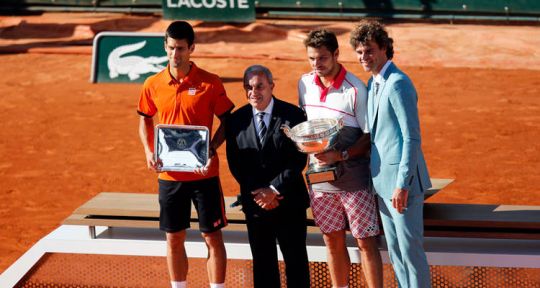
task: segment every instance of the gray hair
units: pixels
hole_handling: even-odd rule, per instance
[[[244,85],[248,84],[249,77],[255,74],[255,75],[260,74],[264,74],[266,77],[269,83],[272,84],[273,82],[273,77],[271,72],[267,67],[260,65],[252,65],[247,68],[244,73],[243,80]]]

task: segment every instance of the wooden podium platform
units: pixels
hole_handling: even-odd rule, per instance
[[[95,226],[120,227],[159,228],[159,211],[158,194],[152,194],[128,193],[116,192],[102,192],[75,210],[63,223],[67,225],[84,225],[89,227],[92,238],[95,238]],[[229,224],[225,229],[230,230],[245,230],[245,218],[240,206],[231,206],[236,201],[236,197],[225,197],[225,201],[227,217]],[[451,183],[454,179],[432,179],[433,187],[425,193],[427,199]],[[313,225],[313,217],[310,209],[308,209],[308,228],[309,232],[319,232],[318,228]],[[192,228],[197,227],[197,215],[194,209],[192,211]]]
[[[514,239],[540,239],[540,207],[535,206],[459,204],[426,203],[424,209],[424,226],[426,236],[437,237],[499,238]],[[159,228],[159,207],[157,194],[147,194],[108,192],[102,192],[77,209],[64,221],[64,225],[84,225],[89,227],[91,237],[95,238],[95,226],[116,227],[151,228]],[[225,201],[229,223],[225,230],[245,231],[245,218],[240,206],[230,207],[236,201],[236,197],[226,197]],[[431,196],[451,183],[453,179],[432,179],[433,187],[426,194],[426,198]],[[321,233],[314,223],[310,208],[308,210],[308,233]],[[192,209],[192,229],[197,227],[197,216],[196,211]]]

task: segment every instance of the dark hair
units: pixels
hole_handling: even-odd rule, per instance
[[[251,66],[250,66],[245,70],[243,79],[244,85],[248,84],[248,78],[254,75],[262,74],[266,76],[268,83],[272,84],[273,82],[273,77],[271,72],[267,67],[260,65],[253,65]]]
[[[392,59],[394,54],[393,45],[393,40],[388,34],[383,24],[377,21],[373,20],[362,20],[355,28],[350,35],[350,44],[355,50],[360,44],[365,45],[370,41],[374,41],[381,49],[385,48],[388,59]]]
[[[314,30],[309,32],[306,39],[304,41],[305,48],[309,47],[316,48],[326,47],[330,52],[334,53],[338,48],[338,43],[336,35],[332,32],[324,29]]]
[[[194,43],[195,34],[194,36],[194,31],[192,27],[188,22],[182,21],[173,21],[168,27],[165,33],[165,42],[167,42],[168,37],[178,40],[185,39],[187,42],[189,47],[190,46]]]

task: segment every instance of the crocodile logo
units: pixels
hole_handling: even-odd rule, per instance
[[[146,41],[142,41],[138,43],[123,45],[116,48],[108,55],[107,64],[109,71],[109,77],[112,79],[119,77],[121,75],[127,75],[131,81],[140,78],[140,75],[150,73],[158,73],[166,67],[159,64],[167,61],[167,56],[157,57],[155,56],[145,57],[133,55],[125,56],[124,55],[141,49],[146,45]]]

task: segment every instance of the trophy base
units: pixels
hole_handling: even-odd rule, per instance
[[[315,169],[311,166],[306,173],[306,178],[308,185],[320,183],[327,182],[335,181],[337,178],[337,167],[319,167]]]

